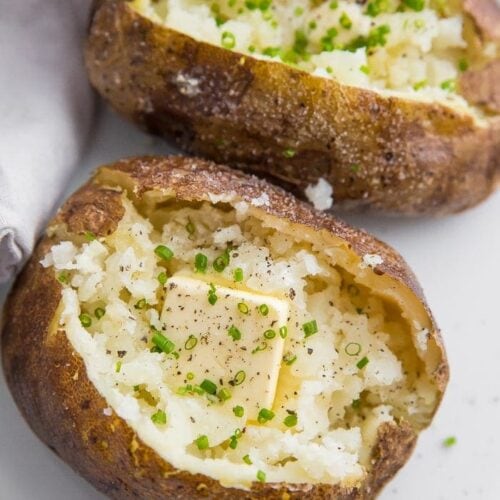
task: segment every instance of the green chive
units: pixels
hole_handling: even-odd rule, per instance
[[[163,352],[169,355],[175,348],[175,344],[161,333],[162,332],[156,331],[153,335],[152,340],[153,344]]]
[[[122,363],[121,361],[118,361],[115,366],[115,372],[118,373],[121,371]]]
[[[243,303],[238,303],[237,307],[238,307],[239,312],[240,312],[243,314],[247,314],[249,313],[249,309],[247,305],[246,304],[242,302]]]
[[[366,356],[362,358],[356,365],[360,370],[364,368],[369,362],[369,360]]]
[[[467,71],[467,70],[469,67],[469,62],[464,58],[463,58],[459,60],[458,66],[460,71],[463,72]]]
[[[186,228],[187,232],[191,235],[194,234],[195,230],[195,226],[192,222],[192,221],[188,219],[188,223],[186,224]]]
[[[99,320],[100,319],[104,316],[106,312],[104,308],[103,308],[97,307],[99,308],[96,308],[94,313],[96,318]]]
[[[134,306],[134,308],[139,310],[144,309],[144,308],[146,305],[146,301],[143,297],[143,299],[140,299]]]
[[[234,48],[236,44],[236,39],[234,34],[230,32],[226,31],[222,33],[221,38],[221,44],[223,48],[228,49],[230,50]]]
[[[92,232],[91,231],[87,231],[86,233],[85,231],[85,237],[88,242],[90,242],[96,239],[96,235]]]
[[[244,413],[244,409],[242,406],[238,405],[234,407],[233,408],[233,412],[236,417],[243,417]]]
[[[60,273],[57,278],[59,282],[63,283],[64,284],[68,284],[69,280],[69,276],[67,272],[64,271]]]
[[[267,316],[269,312],[269,309],[267,305],[265,304],[261,304],[259,307],[259,311],[263,316]]]
[[[200,386],[206,393],[210,394],[215,395],[217,391],[217,388],[216,384],[211,381],[207,379],[204,379]]]
[[[277,333],[273,330],[271,329],[264,331],[264,337],[267,339],[271,339],[275,338],[276,334]]]
[[[246,375],[245,371],[241,370],[236,373],[234,378],[231,384],[237,386],[242,384],[244,381],[246,377]]]
[[[211,305],[215,305],[216,301],[217,303],[218,298],[215,292],[216,292],[216,289],[213,283],[210,283],[210,288],[208,292],[208,301]]]
[[[443,446],[447,448],[454,446],[457,442],[457,438],[453,436],[449,436],[443,440]]]
[[[193,380],[194,378],[194,373],[190,372],[189,371],[186,375],[187,380]]]
[[[347,14],[346,12],[343,12],[339,20],[341,26],[346,29],[351,29],[352,26],[352,22],[350,18]]]
[[[198,339],[193,335],[189,335],[188,339],[186,341],[184,346],[186,350],[191,350],[197,345],[198,341]]]
[[[338,8],[338,0],[332,0],[329,4],[329,8],[332,10],[334,10]]]
[[[456,89],[456,82],[454,79],[450,79],[443,82],[442,83],[440,86],[443,90],[445,90],[449,92],[454,92]]]
[[[267,342],[264,341],[258,346],[251,351],[252,354],[254,354],[261,351],[265,351],[267,348],[268,347]]]
[[[226,401],[230,399],[231,398],[231,394],[229,390],[225,388],[219,389],[218,396],[221,401]]]
[[[297,424],[298,420],[296,413],[290,413],[284,420],[283,422],[285,426],[289,427],[293,427]]]
[[[271,420],[274,418],[275,414],[273,411],[265,408],[263,408],[259,411],[258,416],[258,422],[262,424]]]
[[[233,325],[229,328],[228,333],[228,334],[231,338],[232,336],[233,341],[240,340],[241,340],[242,335],[239,329]]]
[[[205,450],[209,448],[209,441],[207,436],[205,435],[200,435],[195,441],[195,443],[199,450]]]
[[[195,257],[195,271],[204,273],[206,271],[208,264],[208,260],[207,256],[201,253],[197,253]]]
[[[230,259],[229,257],[229,253],[226,249],[226,251],[215,259],[213,263],[213,268],[218,272],[222,272],[229,264]]]
[[[258,481],[263,483],[264,482],[266,481],[266,473],[261,470],[259,470],[256,475]]]
[[[230,437],[230,440],[229,447],[234,450],[235,449],[237,448],[238,442],[237,438],[234,435]]]
[[[165,284],[167,280],[167,273],[165,272],[160,272],[157,277],[157,279],[161,285],[165,285]]]
[[[242,269],[238,267],[234,271],[234,281],[237,282],[242,282],[244,278],[243,271]]]
[[[290,366],[297,360],[297,356],[292,354],[293,353],[286,353],[283,357],[283,361],[286,365]]]
[[[296,155],[296,151],[292,148],[288,148],[283,151],[283,156],[286,158],[292,158]]]
[[[318,332],[318,328],[316,320],[311,321],[303,324],[302,327],[303,330],[305,335],[305,338],[307,338]]]
[[[92,322],[92,319],[89,314],[83,313],[79,315],[79,318],[82,325],[82,326],[86,328],[91,326]]]
[[[167,422],[167,418],[166,414],[163,410],[159,409],[151,416],[151,419],[155,424],[160,425],[165,425]]]
[[[403,3],[408,7],[415,11],[419,12],[423,10],[425,6],[425,0],[403,0]]]
[[[356,399],[354,400],[353,400],[351,405],[353,409],[359,409],[361,406],[361,399]]]
[[[354,356],[358,355],[361,351],[361,344],[352,342],[350,343],[349,343],[345,346],[345,350],[346,354],[350,356]]]
[[[171,249],[166,246],[162,245],[158,245],[155,249],[154,251],[157,256],[164,260],[170,260],[174,255]]]
[[[283,326],[279,328],[279,333],[280,337],[284,339],[285,338],[287,337],[288,331],[287,326]]]
[[[249,465],[252,465],[253,463],[248,454],[244,456],[243,459],[244,462]]]

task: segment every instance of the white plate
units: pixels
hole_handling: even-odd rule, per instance
[[[419,278],[443,332],[448,350],[452,373],[447,395],[432,427],[422,435],[412,459],[379,497],[383,500],[449,500],[468,499],[495,500],[500,498],[500,440],[498,430],[500,422],[500,244],[500,195],[498,193],[484,204],[463,214],[442,219],[403,220],[357,216],[344,217],[349,221],[365,228],[396,247],[411,265]],[[40,443],[22,420],[1,377],[0,382],[0,500],[96,500],[104,498]],[[167,153],[169,149],[158,140],[154,140],[140,133],[108,112],[104,112],[80,171],[73,182],[73,189],[86,179],[92,169],[100,164],[135,154]],[[442,445],[443,438],[457,436],[457,445],[447,450]],[[0,288],[0,303],[7,290]]]

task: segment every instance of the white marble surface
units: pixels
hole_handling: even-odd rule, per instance
[[[429,302],[443,331],[452,369],[451,381],[443,404],[431,428],[422,435],[412,459],[380,496],[384,500],[450,500],[469,499],[494,500],[500,498],[500,438],[497,426],[500,422],[500,323],[497,315],[500,308],[500,294],[497,284],[500,278],[500,192],[479,207],[451,218],[432,220],[401,220],[357,216],[345,217],[350,221],[369,230],[396,247],[413,267],[425,290]],[[11,399],[2,376],[0,380],[0,500],[96,500],[104,498],[73,472],[35,438],[21,418]],[[129,155],[168,152],[167,146],[136,131],[109,112],[105,112],[101,117],[80,172],[73,182],[71,191],[86,178],[93,166]],[[442,439],[452,435],[457,437],[457,444],[448,450],[442,446]],[[0,303],[8,290],[0,287]]]

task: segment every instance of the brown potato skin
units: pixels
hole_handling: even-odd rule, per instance
[[[52,268],[43,268],[39,263],[52,245],[61,238],[46,235],[39,243],[34,254],[17,280],[6,305],[2,341],[3,368],[9,387],[20,410],[36,434],[56,453],[97,488],[111,498],[122,499],[140,498],[158,500],[166,498],[185,500],[196,498],[231,499],[314,499],[359,500],[373,498],[407,460],[415,446],[417,435],[408,423],[386,424],[379,429],[378,440],[372,455],[372,470],[364,483],[355,488],[342,488],[323,484],[297,490],[285,484],[254,484],[250,492],[222,487],[218,482],[203,475],[177,471],[137,438],[124,421],[115,414],[111,417],[105,417],[102,410],[108,406],[88,379],[82,359],[73,351],[64,332],[51,327],[59,303],[62,288]],[[304,230],[327,231],[344,239],[358,253],[376,252],[384,257],[384,263],[375,270],[380,274],[386,273],[410,288],[424,301],[420,287],[401,257],[390,248],[367,234],[349,227],[331,216],[316,211],[279,188],[236,171],[201,160],[177,157],[159,158],[145,157],[126,160],[101,168],[94,177],[66,202],[50,225],[48,234],[54,234],[54,228],[62,228],[77,239],[88,230],[102,237],[113,232],[124,212],[118,184],[110,186],[107,179],[118,171],[126,175],[128,195],[137,202],[148,192],[169,189],[175,193],[177,200],[193,201],[207,199],[207,193],[218,194],[233,192],[248,201],[264,192],[269,195],[270,205],[261,208],[271,214],[304,225]],[[444,391],[448,377],[448,366],[438,329],[434,325],[431,334],[441,349],[441,361],[432,377],[439,390]]]
[[[198,41],[188,36],[153,23],[132,10],[124,0],[98,0],[92,16],[85,53],[90,80],[101,95],[120,113],[146,130],[172,140],[183,149],[231,166],[246,169],[273,180],[302,196],[305,187],[323,177],[334,187],[335,208],[346,210],[366,210],[388,214],[420,215],[427,214],[438,215],[461,211],[480,202],[492,192],[500,178],[500,117],[491,117],[489,127],[479,127],[471,116],[461,114],[438,104],[425,104],[397,98],[384,98],[374,92],[338,84],[335,80],[320,78],[282,64],[262,61]],[[199,81],[193,96],[179,76]],[[297,153],[288,159],[285,152],[290,147]]]

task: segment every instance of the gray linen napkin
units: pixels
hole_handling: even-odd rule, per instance
[[[17,272],[32,250],[33,246],[68,182],[85,144],[93,113],[93,96],[88,84],[82,59],[82,45],[90,2],[86,0],[35,0],[9,1],[0,1],[0,282],[8,280]]]

